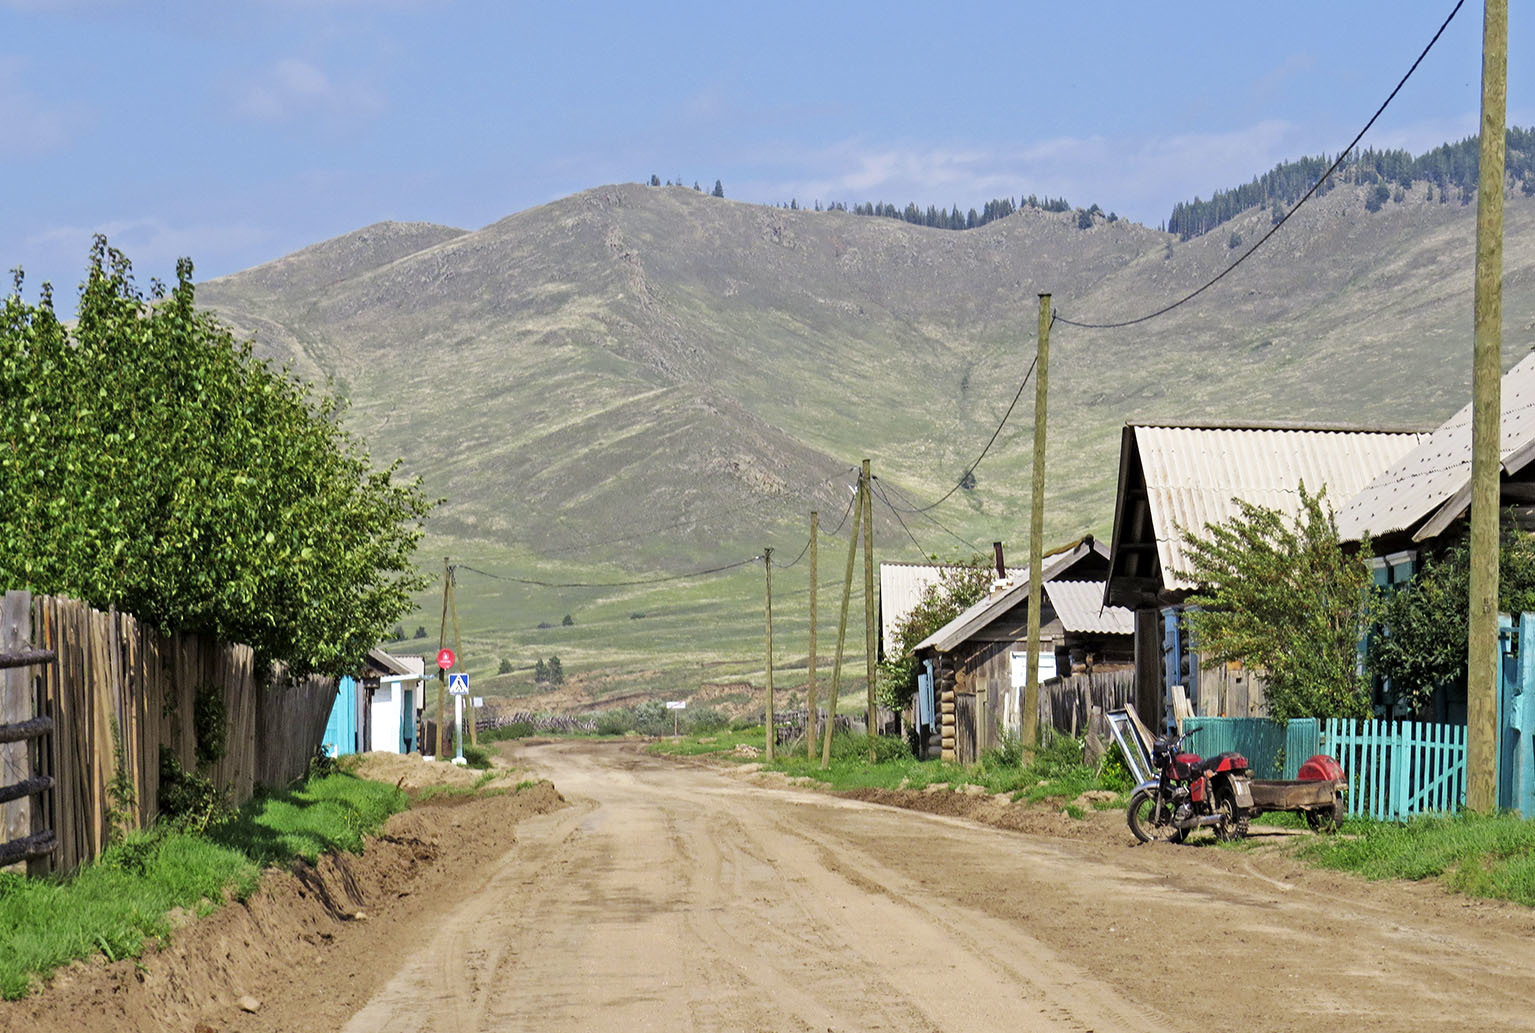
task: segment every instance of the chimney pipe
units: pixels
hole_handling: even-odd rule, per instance
[[[1007,577],[1004,560],[1003,547],[1003,543],[999,541],[993,543],[996,573],[998,579],[1003,581]]]

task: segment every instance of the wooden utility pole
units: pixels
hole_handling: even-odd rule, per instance
[[[439,666],[436,718],[436,736],[434,756],[438,759],[442,760],[445,743],[446,675],[446,670]],[[443,604],[439,638],[439,653],[446,645],[446,633],[448,617],[451,570],[449,557],[444,557],[443,596]]]
[[[807,671],[807,761],[814,758],[817,739],[817,661],[818,583],[818,511],[810,511],[809,562],[810,566],[809,641]]]
[[[863,483],[864,591],[866,656],[866,689],[867,705],[866,730],[869,740],[869,759],[872,763],[878,758],[874,738],[877,732],[877,713],[875,700],[877,625],[874,597],[872,506],[872,482],[869,459],[863,459],[861,477]]]
[[[462,665],[464,661],[460,634],[459,621],[456,609],[456,573],[450,568],[448,577],[449,593],[449,607],[454,637],[454,651],[457,664]],[[476,743],[474,732],[474,713],[471,697],[465,700],[470,716],[470,743]],[[462,755],[462,730],[459,731],[460,740],[455,751],[457,755]]]
[[[1035,375],[1036,391],[1031,505],[1028,615],[1027,620],[1027,670],[1022,719],[1022,751],[1025,762],[1032,759],[1038,736],[1040,625],[1042,598],[1043,524],[1045,473],[1049,336],[1051,320],[1051,294],[1040,292]]]
[[[1497,807],[1497,714],[1499,517],[1501,461],[1501,286],[1506,128],[1507,0],[1485,0],[1474,313],[1473,411],[1468,660],[1467,749],[1467,809],[1491,813]]]
[[[821,770],[829,767],[832,737],[834,732],[836,711],[840,690],[847,623],[855,562],[858,550],[859,536],[863,515],[863,482],[860,477],[858,492],[853,503],[854,519],[844,581],[844,590],[841,603],[832,683],[828,705],[828,718],[824,731]]]
[[[767,546],[764,550],[764,565],[766,581],[765,611],[766,617],[766,711],[765,715],[766,731],[765,757],[769,763],[775,759],[775,746],[776,734],[774,704],[773,663],[772,587],[771,582],[772,556],[772,548]]]

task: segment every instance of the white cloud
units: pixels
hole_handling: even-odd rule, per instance
[[[61,147],[68,141],[70,117],[63,111],[50,107],[38,96],[25,88],[22,82],[20,60],[0,56],[0,112],[4,112],[5,128],[0,134],[0,158],[26,158],[41,155]]]
[[[313,63],[295,58],[284,58],[265,70],[257,79],[248,83],[238,92],[236,110],[242,117],[263,122],[283,122],[301,118],[348,119],[371,117],[383,109],[382,100],[376,91],[360,81],[336,81]]]
[[[1322,150],[1288,122],[1268,120],[1225,133],[1195,133],[1164,137],[1062,136],[1018,146],[989,147],[983,146],[913,147],[848,140],[824,149],[791,154],[780,148],[770,158],[781,168],[799,166],[807,173],[738,185],[734,196],[774,202],[787,199],[858,202],[878,200],[970,208],[996,196],[1064,196],[1077,205],[1097,204],[1153,226],[1167,217],[1174,203],[1240,184],[1282,161]]]

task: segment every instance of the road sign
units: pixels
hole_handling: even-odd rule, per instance
[[[450,694],[457,696],[469,695],[469,677],[466,673],[455,672],[448,675],[448,690]]]
[[[484,704],[483,697],[472,697],[472,705],[476,708],[483,708]]]
[[[686,708],[686,701],[667,701],[665,704],[666,709],[671,710],[680,710]]]
[[[438,651],[436,659],[437,665],[441,670],[447,670],[454,666],[456,661],[456,657],[452,649],[444,648]]]

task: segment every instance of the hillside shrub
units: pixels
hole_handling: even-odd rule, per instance
[[[623,735],[635,730],[635,723],[633,711],[627,708],[614,708],[599,712],[596,716],[596,722],[595,733],[604,736]]]

